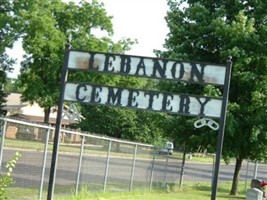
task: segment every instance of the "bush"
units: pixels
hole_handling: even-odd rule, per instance
[[[15,183],[15,182],[12,177],[12,174],[15,167],[17,161],[21,155],[19,152],[16,152],[14,156],[9,160],[5,166],[6,170],[7,168],[7,173],[3,175],[1,175],[0,180],[0,199],[7,199],[6,194],[6,188],[11,185]]]

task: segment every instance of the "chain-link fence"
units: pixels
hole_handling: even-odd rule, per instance
[[[202,181],[208,181],[212,182],[212,178],[214,162],[209,164],[203,163],[188,162],[183,165],[183,149],[179,152],[175,151],[172,155],[159,154],[158,150],[151,145],[131,142],[109,138],[82,132],[61,129],[59,151],[57,161],[54,197],[75,194],[84,189],[91,192],[104,191],[127,191],[135,189],[153,189],[163,187],[169,184],[180,184],[181,188],[183,181],[195,183]],[[54,127],[6,118],[0,118],[1,137],[0,152],[0,161],[1,173],[5,174],[5,163],[14,155],[16,151],[20,152],[22,155],[16,165],[13,175],[15,183],[12,187],[12,191],[9,195],[11,199],[46,199],[50,172],[54,133]],[[258,174],[258,177],[267,180],[266,173],[267,165],[259,165],[256,172],[256,164],[248,163],[242,167],[240,178],[243,180],[249,181]],[[220,171],[219,181],[228,181],[232,180],[234,169],[234,163],[229,165],[222,164]],[[184,155],[189,161],[190,159],[188,155]]]
[[[76,194],[83,188],[85,188],[90,191],[121,191],[137,189],[149,189],[161,187],[165,184],[179,181],[181,165],[181,161],[180,156],[161,155],[157,151],[152,145],[137,143],[114,139],[76,131],[61,129],[59,151],[57,160],[54,196]],[[45,199],[47,194],[53,145],[54,131],[54,127],[6,118],[0,118],[1,131],[0,162],[3,175],[5,172],[5,164],[18,150],[22,155],[15,168],[13,176],[16,183],[11,187],[16,191],[14,199]]]

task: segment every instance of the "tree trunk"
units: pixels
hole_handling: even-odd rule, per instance
[[[240,174],[240,171],[242,166],[243,158],[241,158],[237,157],[236,160],[235,169],[232,183],[232,187],[230,193],[230,195],[237,195],[238,191],[238,186]]]
[[[46,107],[48,108],[44,108],[44,112],[45,116],[44,117],[44,123],[49,124],[49,120],[50,116],[51,107]]]

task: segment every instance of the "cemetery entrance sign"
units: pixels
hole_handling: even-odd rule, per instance
[[[220,122],[217,146],[217,153],[212,188],[212,199],[216,200],[216,195],[218,176],[224,133],[227,102],[230,82],[231,64],[230,59],[225,65],[211,64],[199,62],[187,62],[174,60],[119,54],[96,52],[91,51],[67,50],[65,55],[64,64],[62,71],[60,96],[58,104],[57,125],[55,132],[54,145],[52,158],[49,184],[48,191],[48,199],[52,198],[54,186],[55,171],[58,143],[58,139],[60,131],[63,102],[67,101],[109,106],[123,107],[169,113],[183,115],[201,117],[209,117],[219,119]],[[102,73],[116,74],[156,79],[169,80],[198,84],[209,84],[223,87],[223,97],[218,97],[202,96],[183,94],[177,94],[164,92],[136,89],[132,89],[86,83],[79,83],[67,82],[67,78],[68,70],[79,70]]]
[[[104,105],[108,106],[112,106],[132,108],[155,111],[164,112],[168,112],[174,114],[186,115],[195,116],[204,116],[218,118],[220,117],[222,101],[221,99],[202,96],[191,96],[183,94],[177,95],[179,94],[163,93],[164,92],[151,91],[122,88],[107,86],[103,86],[90,84],[72,83],[67,83],[65,91],[64,100],[69,101],[84,103]]]
[[[117,54],[106,53],[88,52],[84,52],[71,50],[69,53],[68,65],[68,69],[82,70],[87,71],[92,71],[104,73],[108,73],[126,75],[143,77],[150,78],[162,79],[196,83],[203,84],[223,85],[226,77],[226,65],[217,65],[202,63],[190,62],[186,62],[171,60],[155,58],[151,58],[138,56],[133,56]]]

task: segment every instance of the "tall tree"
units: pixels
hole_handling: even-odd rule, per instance
[[[11,78],[7,77],[6,82],[4,86],[4,92],[9,93],[21,93],[23,90],[17,86],[18,84],[18,79],[14,78]]]
[[[267,61],[267,46],[265,45],[267,41],[267,16],[267,2],[264,0],[251,1],[227,0],[215,1],[217,0],[168,0],[168,4],[170,8],[166,20],[170,31],[166,40],[165,45],[167,51],[163,52],[158,51],[157,53],[167,58],[173,58],[183,60],[193,60],[216,63],[225,63],[228,56],[232,56],[234,65],[232,74],[229,100],[228,113],[223,152],[223,157],[227,162],[231,158],[236,158],[236,165],[230,194],[236,195],[238,191],[238,183],[240,170],[244,159],[261,160],[266,158],[267,139],[266,132],[266,115],[267,87],[266,83]],[[213,144],[215,140],[211,139],[210,143]]]
[[[3,92],[3,86],[6,82],[7,75],[6,73],[11,71],[12,69],[12,65],[13,65],[15,61],[13,59],[9,58],[7,54],[5,52],[6,48],[10,48],[11,47],[18,36],[19,35],[16,30],[16,22],[15,18],[12,14],[12,8],[13,10],[12,3],[8,0],[4,0],[0,2],[0,114],[4,114],[4,112],[2,109],[6,102],[5,98],[7,94]]]
[[[59,0],[23,0],[14,2],[15,8],[15,14],[18,18],[23,31],[22,39],[23,41],[23,47],[26,53],[23,61],[18,83],[21,88],[25,88],[23,95],[23,99],[32,103],[37,102],[45,111],[45,122],[48,123],[51,106],[56,105],[59,89],[60,70],[62,63],[65,45],[69,36],[71,36],[71,46],[75,49],[122,53],[129,49],[131,44],[135,42],[130,39],[123,39],[116,42],[112,41],[111,37],[113,33],[112,25],[111,21],[112,17],[108,16],[103,4],[94,0],[89,3],[83,0],[76,4],[72,2],[64,3]],[[81,109],[82,113],[85,118],[79,126],[84,130],[116,137],[148,142],[152,138],[153,133],[157,132],[159,135],[161,130],[151,127],[150,128],[143,126],[146,131],[141,130],[138,120],[137,115],[142,115],[137,112],[124,109],[100,107],[95,108],[87,105],[81,105]],[[69,72],[68,81],[88,81],[105,85],[128,86],[132,87],[135,85],[148,87],[148,81],[132,78],[120,76],[114,76],[91,73],[87,73]],[[102,38],[98,37],[99,30],[106,33]],[[117,123],[115,123],[109,119],[117,119]]]
[[[51,107],[56,105],[59,92],[59,85],[60,75],[65,47],[68,37],[72,36],[71,44],[73,48],[87,50],[109,51],[114,50],[122,51],[128,47],[129,40],[123,40],[115,43],[109,38],[113,33],[111,19],[107,14],[103,5],[94,0],[90,3],[84,0],[81,0],[78,5],[73,2],[65,3],[60,0],[23,0],[19,1],[14,1],[14,14],[18,17],[18,21],[21,26],[22,33],[23,48],[26,54],[22,63],[21,74],[19,77],[20,81],[20,87],[25,88],[22,96],[24,100],[32,103],[36,102],[45,110],[45,123],[48,123]],[[95,35],[96,29],[106,32],[108,36],[100,38]]]
[[[9,58],[7,54],[6,53],[2,53],[0,56],[0,115],[4,115],[5,114],[5,110],[4,112],[3,107],[5,106],[7,94],[8,94],[5,90],[4,92],[5,85],[7,82],[7,72],[9,72],[13,70],[12,65],[16,62],[13,59]]]
[[[210,152],[214,152],[214,145],[216,145],[216,138],[213,136],[216,135],[215,131],[207,127],[198,128],[198,129],[194,127],[194,124],[198,118],[194,117],[189,118],[184,116],[174,115],[167,115],[164,121],[166,136],[172,140],[175,144],[175,146],[186,146],[186,152],[193,152],[198,151],[200,146],[202,151],[206,149]],[[162,81],[158,83],[158,87],[162,90],[174,93],[199,95],[202,96],[220,96],[221,93],[219,89],[212,86],[211,85],[204,87],[201,85],[192,84],[188,84],[170,81]]]

